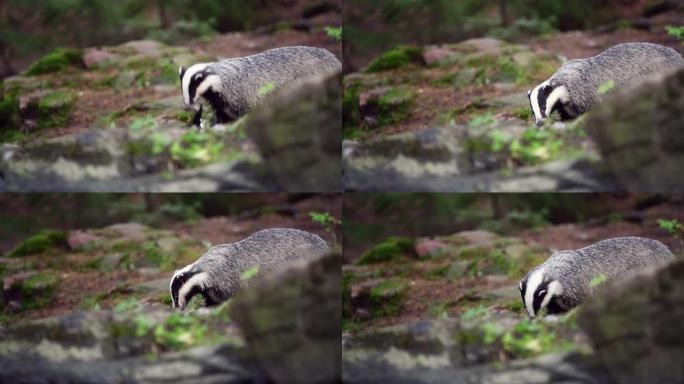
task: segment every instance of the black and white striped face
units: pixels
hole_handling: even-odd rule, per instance
[[[200,98],[210,89],[217,89],[221,79],[212,70],[208,68],[209,63],[196,64],[186,69],[182,67],[179,68],[179,75],[181,79],[181,85],[184,103],[187,107],[192,109],[196,112],[199,112],[201,108]]]
[[[547,308],[555,296],[562,294],[562,287],[560,282],[548,278],[545,274],[543,269],[537,269],[527,276],[520,282],[519,287],[523,303],[530,317],[534,317],[543,309]]]
[[[554,88],[550,85],[550,80],[547,80],[528,92],[528,97],[530,104],[530,106],[535,118],[535,122],[537,126],[542,126],[544,119],[548,117],[558,106],[559,102],[567,103],[569,95],[566,87],[562,86]]]
[[[187,304],[195,295],[200,294],[204,296],[207,305],[213,305],[214,303],[210,296],[206,293],[212,288],[208,284],[208,274],[205,272],[199,272],[193,269],[194,265],[192,264],[182,269],[175,272],[170,282],[170,292],[172,300],[172,304],[173,308],[179,308],[182,310],[186,309]]]

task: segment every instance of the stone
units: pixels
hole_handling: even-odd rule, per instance
[[[305,262],[301,262],[283,270],[258,276],[257,281],[235,298],[230,307],[231,318],[237,323],[257,360],[270,379],[276,383],[315,383],[338,382],[340,377],[341,349],[341,312],[340,308],[341,286],[341,254],[334,253]]]
[[[579,316],[579,324],[588,334],[597,353],[613,377],[620,383],[625,384],[650,382],[657,383],[684,383],[684,334],[681,329],[684,322],[684,260],[679,259],[668,265],[640,272],[628,278],[611,282],[596,296],[584,304]]]
[[[89,49],[84,52],[83,58],[86,68],[90,69],[97,66],[102,63],[112,60],[117,57],[117,56],[105,50],[97,49]]]
[[[72,250],[75,249],[86,247],[93,244],[97,242],[102,239],[100,237],[87,231],[76,230],[69,233],[67,241],[69,246]]]
[[[437,240],[429,239],[421,239],[416,242],[415,249],[416,253],[420,258],[438,255],[446,248],[449,246]]]
[[[611,171],[626,191],[655,192],[679,191],[684,188],[684,179],[671,176],[679,174],[684,167],[684,136],[681,131],[684,124],[684,68],[671,74],[654,77],[614,94],[605,102],[590,112],[586,124],[586,129],[599,146],[601,154]]]
[[[289,192],[337,192],[342,190],[340,157],[342,136],[341,105],[341,73],[331,73],[300,81],[275,91],[273,95],[246,118],[245,129],[250,138],[256,142],[257,146],[269,169],[282,189]]]

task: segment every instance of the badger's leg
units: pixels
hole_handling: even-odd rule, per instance
[[[197,111],[193,119],[193,125],[198,126],[196,127],[201,128],[201,122],[203,110],[203,106],[201,104],[198,113]]]

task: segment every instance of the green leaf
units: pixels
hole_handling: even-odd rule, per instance
[[[609,92],[615,88],[615,84],[614,80],[610,80],[598,86],[597,92],[600,94],[605,94]]]
[[[259,266],[257,265],[256,265],[244,271],[241,276],[244,281],[248,281],[256,276],[259,270]]]
[[[265,96],[269,94],[275,89],[275,85],[271,82],[267,82],[269,83],[264,84],[257,92],[259,96]]]
[[[594,288],[604,283],[608,278],[608,276],[602,273],[593,278],[590,282],[590,287]]]

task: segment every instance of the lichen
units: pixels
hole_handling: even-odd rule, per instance
[[[43,230],[26,239],[12,250],[8,255],[8,257],[18,257],[41,253],[55,247],[68,247],[67,236],[66,232],[51,230]]]
[[[44,56],[29,67],[24,74],[28,76],[32,76],[56,72],[61,71],[67,68],[75,66],[83,67],[83,53],[80,49],[64,48],[59,48],[54,51]]]
[[[405,255],[413,252],[415,242],[413,239],[400,237],[388,237],[386,240],[367,251],[357,260],[357,264],[368,264],[382,262],[391,260],[402,255]]]
[[[400,45],[386,52],[371,62],[371,64],[364,70],[368,73],[380,72],[405,67],[412,63],[416,63],[422,61],[422,48],[414,46]]]

